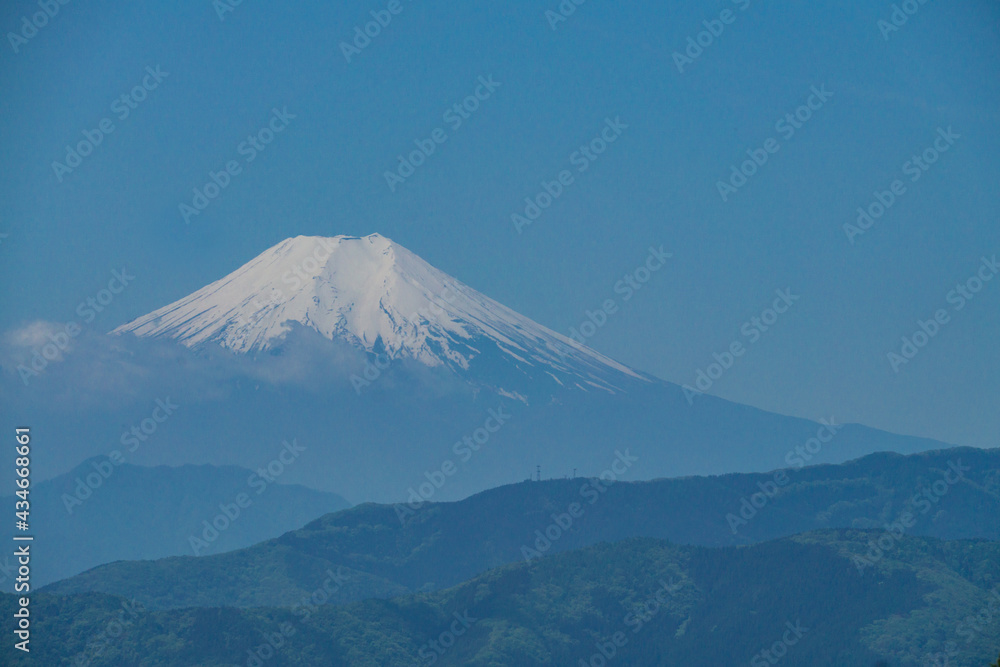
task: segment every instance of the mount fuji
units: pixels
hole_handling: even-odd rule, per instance
[[[431,368],[442,367],[486,385],[529,379],[551,385],[617,393],[636,382],[649,383],[656,381],[525,317],[438,270],[407,249],[376,233],[363,237],[297,237],[284,240],[225,277],[173,303],[115,329],[114,334],[131,333],[141,337],[166,337],[192,348],[216,344],[236,353],[253,354],[279,349],[296,325],[316,332],[328,339],[345,342],[384,363],[409,359]]]
[[[775,470],[803,464],[838,463],[879,451],[910,453],[944,448],[944,443],[886,433],[859,425],[840,425],[836,415],[815,414],[816,421],[780,415],[703,394],[690,401],[681,387],[628,367],[523,316],[435,268],[405,248],[378,234],[361,237],[294,237],[276,244],[228,275],[174,302],[84,343],[33,390],[47,395],[10,391],[12,406],[36,423],[45,425],[50,457],[39,462],[50,476],[65,473],[74,462],[109,453],[136,424],[153,424],[149,411],[164,397],[181,406],[128,459],[138,465],[232,464],[256,471],[278,457],[283,442],[295,440],[304,452],[279,480],[339,494],[352,503],[453,500],[534,475],[540,466],[543,477],[584,476],[628,480]]]

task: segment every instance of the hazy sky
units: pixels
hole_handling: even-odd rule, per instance
[[[997,446],[1000,412],[1000,280],[976,284],[982,260],[999,254],[1000,4],[994,1],[927,2],[891,32],[892,2],[767,3],[754,0],[673,4],[591,0],[554,24],[558,1],[504,4],[410,0],[343,3],[245,1],[225,12],[223,0],[175,3],[69,2],[33,34],[22,22],[39,11],[38,3],[15,0],[0,8],[0,161],[0,271],[4,330],[34,320],[75,320],[77,305],[106,286],[113,270],[127,267],[137,278],[90,325],[105,331],[212,282],[287,236],[383,233],[465,283],[564,334],[610,297],[622,306],[589,342],[604,353],[672,382],[689,383],[735,340],[747,349],[708,391],[785,414],[850,421],[960,444]],[[615,283],[645,261],[650,245],[674,255],[628,303],[615,293]],[[573,178],[553,204],[519,234],[511,218],[566,169]],[[897,374],[887,356],[940,310],[936,334]],[[227,187],[187,224],[178,208],[234,160]],[[439,129],[433,153],[392,192],[384,174]],[[773,303],[779,288],[801,297],[754,341],[743,326]],[[718,185],[749,152],[765,164],[722,199]],[[875,191],[889,207],[852,245],[844,228],[876,200]],[[389,23],[347,58],[343,46],[374,16]],[[56,167],[86,133],[101,142],[71,170]],[[602,133],[617,138],[592,160],[575,153]],[[273,122],[273,141],[259,150],[244,141]],[[709,29],[688,63],[674,57]],[[971,300],[952,290],[970,280]],[[475,92],[466,111],[446,113]],[[912,163],[928,149],[934,164]]]

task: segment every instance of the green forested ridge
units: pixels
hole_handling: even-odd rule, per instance
[[[754,664],[755,657],[787,640],[782,666],[875,665],[881,658],[901,667],[924,665],[936,651],[951,651],[950,666],[981,667],[995,655],[1000,617],[966,644],[962,621],[988,607],[991,592],[1000,586],[1000,543],[980,540],[946,541],[905,536],[861,573],[851,555],[865,554],[880,531],[821,531],[747,547],[683,547],[648,538],[606,543],[533,561],[499,567],[449,589],[386,600],[368,600],[341,606],[306,608],[195,608],[137,611],[119,638],[100,639],[103,654],[93,657],[92,665],[256,665],[249,650],[267,657],[257,665],[429,665],[432,654],[437,665],[576,665],[602,650],[615,653],[609,665]],[[122,600],[96,592],[62,597],[47,594],[35,595],[33,663],[8,652],[10,664],[63,665],[106,632],[109,622],[120,616]],[[0,599],[0,614],[9,619],[15,600],[10,595]],[[451,647],[437,652],[428,642],[443,639]],[[261,570],[255,574],[263,582],[269,574]]]
[[[583,514],[553,541],[546,554],[635,537],[652,537],[682,544],[721,546],[758,542],[812,530],[836,528],[878,529],[898,521],[904,512],[912,512],[915,523],[904,532],[948,539],[969,538],[1000,539],[1000,451],[960,448],[909,456],[879,454],[841,465],[789,470],[784,485],[777,486],[774,474],[690,478],[614,484],[597,493],[594,480],[558,480],[523,483],[486,491],[456,503],[429,503],[400,520],[397,506],[367,504],[320,518],[300,529],[243,550],[207,557],[111,563],[48,587],[53,594],[95,591],[134,597],[150,608],[201,606],[288,606],[314,590],[316,578],[329,570],[351,575],[331,596],[331,602],[340,603],[454,586],[491,568],[525,560],[525,547],[542,553],[537,531],[544,531],[574,503],[579,503]],[[971,469],[932,502],[920,496],[942,480],[953,461]],[[755,498],[767,502],[752,515],[743,505],[763,488],[777,494]],[[727,514],[746,521],[734,535]]]

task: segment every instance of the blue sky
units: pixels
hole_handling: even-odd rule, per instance
[[[649,246],[664,246],[674,257],[588,341],[606,354],[675,383],[689,383],[734,341],[748,342],[740,329],[787,288],[801,298],[711,387],[711,393],[786,414],[851,421],[960,444],[996,446],[1000,417],[1000,280],[989,282],[959,311],[947,296],[999,251],[1000,4],[981,0],[961,4],[927,1],[885,40],[878,24],[894,12],[890,2],[771,5],[756,1],[660,4],[588,0],[553,31],[544,14],[556,1],[502,7],[474,3],[401,0],[402,11],[348,63],[339,45],[390,3],[286,3],[246,0],[221,20],[209,1],[162,5],[92,1],[67,4],[15,52],[8,37],[0,49],[0,234],[3,328],[73,318],[77,304],[107,285],[112,270],[126,266],[138,277],[92,325],[107,330],[212,282],[287,236],[383,233],[471,286],[564,334],[614,293],[615,282],[645,261]],[[609,117],[628,126],[535,222],[518,233],[510,218],[571,163],[572,153],[596,137]],[[448,139],[393,193],[383,175],[438,127]],[[886,357],[941,308],[950,316],[927,346],[896,374]],[[850,243],[843,227],[898,178],[906,188],[877,223]],[[242,171],[187,225],[178,208],[232,159]],[[115,129],[60,182],[51,165],[107,117]],[[716,184],[772,137],[781,148],[723,202]],[[250,164],[238,146],[270,121],[274,107],[296,116]],[[673,56],[726,9],[732,22],[680,73]],[[443,116],[490,75],[501,85],[455,130]],[[960,136],[914,183],[903,164],[933,145],[940,127]],[[157,66],[168,75],[122,120],[111,105]],[[815,85],[833,93],[790,138],[775,123],[807,102]],[[2,32],[17,31],[39,5],[18,0],[0,9]]]

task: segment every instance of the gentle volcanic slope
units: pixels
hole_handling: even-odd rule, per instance
[[[298,237],[286,239],[227,276],[174,303],[117,328],[113,333],[172,338],[189,347],[215,342],[235,352],[247,353],[266,350],[278,344],[296,322],[332,340],[344,340],[370,353],[385,354],[391,359],[412,358],[427,366],[447,365],[459,372],[468,371],[473,360],[482,355],[485,340],[491,341],[521,373],[544,372],[557,382],[577,383],[614,392],[628,378],[642,381],[648,378],[523,316],[441,272],[411,252],[377,233],[364,237]]]

